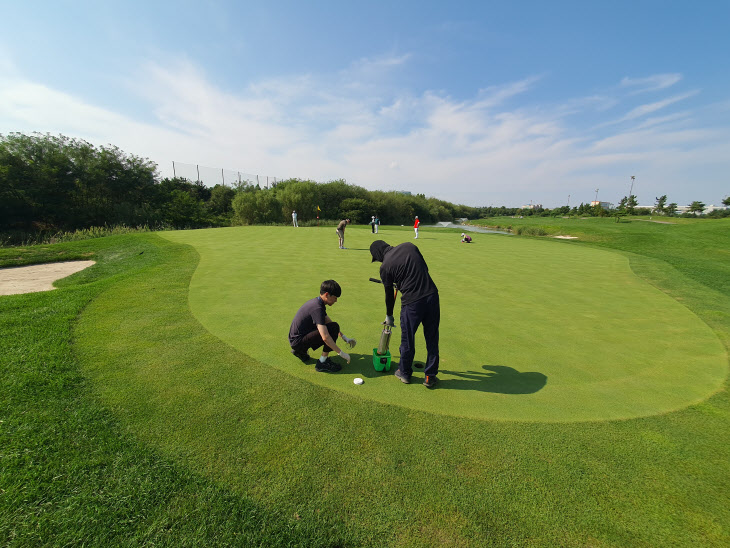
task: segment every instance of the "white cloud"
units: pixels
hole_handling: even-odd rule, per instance
[[[634,88],[633,93],[641,93],[665,89],[672,86],[677,83],[682,79],[682,75],[678,73],[667,73],[654,75],[642,78],[633,78],[624,77],[621,82],[621,86],[627,88]]]
[[[643,104],[635,107],[623,116],[618,119],[606,122],[599,125],[598,127],[604,127],[634,120],[653,113],[698,94],[699,92],[695,90],[683,94],[677,95],[651,103]]]
[[[389,71],[409,61],[406,55],[353,63],[346,71],[326,77],[308,74],[258,82],[242,90],[225,91],[216,86],[197,66],[183,59],[145,65],[140,74],[130,75],[130,88],[149,103],[154,121],[143,123],[43,85],[17,77],[0,80],[0,133],[15,131],[59,132],[100,144],[113,143],[125,151],[156,160],[164,175],[171,175],[171,160],[283,177],[311,178],[322,181],[341,177],[371,189],[402,189],[473,205],[518,205],[531,201],[548,205],[562,204],[569,193],[572,202],[589,201],[597,185],[606,199],[618,200],[625,193],[622,186],[627,173],[635,173],[643,191],[667,194],[676,202],[690,198],[686,188],[687,172],[708,177],[728,171],[730,134],[726,126],[711,131],[695,125],[691,110],[657,117],[648,116],[698,93],[690,92],[633,108],[620,121],[644,121],[632,130],[611,129],[617,122],[604,123],[600,137],[568,121],[590,112],[593,117],[614,99],[601,95],[574,98],[548,108],[506,107],[508,101],[538,85],[539,76],[482,89],[471,99],[457,101],[434,91],[415,92],[361,77],[365,73],[385,78]],[[670,86],[671,77],[627,81],[626,86]],[[715,195],[697,196],[709,202]],[[648,181],[656,178],[656,191]]]

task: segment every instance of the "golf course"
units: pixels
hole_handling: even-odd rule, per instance
[[[727,393],[730,335],[730,219],[653,219],[491,218],[474,223],[504,230],[539,227],[545,236],[473,233],[473,244],[462,244],[459,230],[423,226],[416,241],[409,227],[383,226],[376,236],[365,226],[348,226],[342,251],[332,227],[251,226],[129,234],[71,242],[0,249],[0,267],[74,260],[96,261],[93,266],[57,282],[54,291],[0,297],[0,541],[3,545],[318,546],[725,546],[730,542],[730,400]],[[372,358],[385,314],[383,287],[368,280],[379,277],[379,263],[371,263],[369,247],[374,239],[418,245],[441,296],[439,385],[431,391],[422,385],[425,342],[417,332],[414,383],[405,386],[389,371],[375,372]],[[287,337],[292,317],[325,279],[336,279],[343,294],[327,312],[357,344],[339,373],[319,373],[291,355]],[[389,347],[397,364],[400,333],[396,328]]]

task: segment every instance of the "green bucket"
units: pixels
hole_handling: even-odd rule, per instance
[[[385,354],[378,354],[377,348],[373,348],[373,363],[375,370],[380,372],[385,371],[390,371],[391,367],[391,355],[389,350],[386,351]]]

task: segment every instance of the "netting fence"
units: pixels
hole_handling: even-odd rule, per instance
[[[194,164],[190,164],[173,161],[173,176],[183,178],[193,182],[200,181],[207,186],[212,187],[217,184],[221,184],[227,186],[234,186],[246,183],[254,185],[258,185],[262,188],[267,188],[275,186],[282,179],[266,175],[252,174],[234,170],[230,170],[222,168],[215,168]]]

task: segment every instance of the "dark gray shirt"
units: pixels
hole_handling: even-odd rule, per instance
[[[290,346],[295,347],[300,343],[303,337],[316,330],[318,325],[325,325],[326,321],[326,305],[319,296],[304,303],[297,312],[291,324],[289,335]]]

